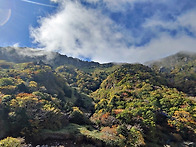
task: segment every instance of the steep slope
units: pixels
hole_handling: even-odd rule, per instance
[[[64,78],[67,83],[72,87],[77,88],[77,90],[84,93],[89,94],[95,91],[99,88],[102,81],[106,79],[108,75],[114,71],[116,69],[122,65],[112,65],[108,67],[104,67],[90,68],[87,70],[80,69],[72,66],[65,65],[57,67],[55,70],[60,76]]]
[[[150,67],[160,73],[162,73],[166,80],[167,80],[170,87],[174,87],[181,91],[193,96],[196,96],[196,53],[193,53],[181,52],[176,54],[165,58],[160,60],[161,61],[155,61],[151,63],[147,63]]]
[[[141,64],[126,64],[121,66],[117,69],[111,74],[107,77],[107,79],[103,81],[101,85],[99,90],[93,93],[93,97],[94,96],[98,98],[103,98],[107,96],[109,95],[107,94],[111,94],[111,90],[114,90],[113,95],[114,95],[116,90],[117,91],[123,90],[124,86],[125,86],[131,89],[133,88],[133,89],[138,86],[143,82],[152,84],[156,86],[160,86],[166,84],[166,83],[165,79],[155,72],[148,67]],[[108,90],[110,90],[110,93],[107,93]],[[96,95],[97,94],[99,95]]]
[[[84,123],[84,122],[88,124],[88,120],[82,113],[92,113],[94,109],[92,99],[84,95],[79,93],[74,89],[66,85],[64,79],[56,74],[50,66],[44,64],[26,63],[15,64],[1,61],[0,76],[0,123],[2,128],[4,128],[0,130],[0,138],[8,136],[25,136],[27,140],[30,139],[36,139],[39,134],[43,129],[54,130],[58,130],[64,127],[70,122]],[[80,121],[77,120],[79,116]],[[7,67],[9,64],[9,68]]]
[[[0,49],[0,138],[9,136],[16,137],[21,136],[35,145],[41,145],[45,144],[53,146],[63,145],[72,146],[104,146],[163,146],[167,145],[176,146],[185,146],[190,143],[194,145],[196,134],[196,128],[195,103],[194,99],[181,91],[194,95],[195,89],[195,55],[189,55],[182,53],[169,57],[158,62],[150,63],[150,67],[139,64],[101,64],[93,62],[86,62],[55,53],[27,48],[20,48],[9,47]],[[16,139],[11,138],[6,138],[0,142],[17,141]]]
[[[1,47],[0,50],[0,58],[2,61],[2,65],[0,61],[0,66],[3,68],[9,68],[11,63],[24,63],[33,62],[36,64],[44,64],[49,66],[57,72],[61,77],[65,79],[65,82],[71,86],[76,88],[81,92],[88,94],[98,89],[102,81],[103,80],[107,77],[108,73],[110,73],[119,66],[119,65],[111,63],[104,64],[100,64],[96,62],[89,62],[80,60],[76,58],[68,57],[66,55],[62,55],[58,53],[53,52],[49,52],[42,50],[35,49],[24,47],[26,48],[16,47]],[[6,61],[7,63],[3,62]]]
[[[107,77],[102,83],[99,89],[92,94],[92,96],[96,102],[95,109],[96,111],[91,119],[98,127],[103,126],[106,128],[110,128],[118,132],[124,140],[120,146],[163,146],[167,143],[173,146],[178,146],[183,145],[183,141],[190,141],[195,142],[196,133],[195,132],[196,127],[195,110],[194,111],[195,102],[190,100],[184,93],[180,92],[174,88],[168,88],[164,78],[158,73],[157,73],[150,68],[146,66],[138,64],[132,65],[128,64],[120,67]]]

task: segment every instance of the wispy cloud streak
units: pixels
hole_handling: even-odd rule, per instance
[[[50,7],[54,7],[56,6],[50,5],[49,5],[41,3],[28,0],[21,0],[21,1],[29,3],[38,5],[43,6]]]

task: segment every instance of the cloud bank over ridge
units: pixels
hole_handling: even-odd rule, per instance
[[[94,61],[105,62],[144,62],[150,60],[156,59],[181,51],[196,51],[196,22],[195,18],[196,12],[196,2],[189,0],[173,0],[175,1],[163,0],[158,1],[152,0],[147,1],[141,0],[80,0],[62,0],[58,1],[54,1],[59,3],[59,8],[56,13],[44,18],[40,18],[39,22],[40,26],[36,28],[30,28],[31,37],[34,39],[34,42],[39,44],[39,46],[51,51],[57,51],[63,54],[84,59],[88,58]]]

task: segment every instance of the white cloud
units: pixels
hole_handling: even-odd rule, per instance
[[[57,3],[59,1],[57,0],[49,0],[52,2]]]
[[[18,43],[16,43],[11,46],[15,47],[19,47],[21,45]]]
[[[31,29],[31,35],[36,43],[40,43],[42,47],[46,47],[47,50],[54,50],[59,51],[70,56],[79,57],[81,56],[86,57],[92,57],[102,54],[109,53],[111,54],[106,56],[112,56],[111,53],[114,52],[120,52],[119,48],[121,48],[124,41],[123,34],[117,31],[117,29],[120,29],[112,20],[105,16],[101,14],[101,12],[92,9],[88,9],[84,8],[81,4],[72,2],[64,2],[64,7],[61,11],[54,15],[48,18],[44,18],[40,20],[40,28]]]
[[[176,53],[180,51],[188,51],[195,52],[196,50],[196,39],[185,35],[174,37],[172,37],[167,34],[162,34],[160,37],[160,38],[153,39],[150,43],[142,47],[136,48],[135,47],[136,52],[134,54],[136,58],[134,59],[137,61],[145,62],[151,60],[159,59]]]
[[[139,0],[104,0],[105,3],[108,8],[113,11],[124,11],[124,6],[128,4],[132,4],[136,2],[137,1],[141,1]]]
[[[196,14],[196,10],[191,10],[181,15],[175,17],[175,20],[171,21],[165,21],[161,19],[160,15],[155,15],[150,18],[146,19],[146,21],[143,25],[143,27],[148,28],[153,28],[160,27],[170,30],[178,29],[180,27],[185,27],[191,31],[189,32],[192,32],[196,34],[196,20],[195,18]]]
[[[192,10],[190,11],[189,11],[181,16],[181,17],[178,18],[179,23],[183,26],[186,27],[196,34],[196,19],[195,18],[196,14],[196,10]]]
[[[101,2],[105,3],[106,7],[110,9],[112,11],[126,11],[125,8],[127,5],[129,10],[130,9],[133,8],[135,3],[149,3],[151,2],[155,4],[156,3],[158,3],[167,4],[169,0],[157,0],[159,1],[155,0],[87,0],[85,1],[90,1],[88,2],[93,1],[99,2],[103,1]],[[168,3],[171,4],[171,1]]]
[[[143,25],[144,28],[152,28],[161,27],[167,29],[171,29],[169,30],[175,29],[179,26],[178,22],[174,21],[167,21],[161,20],[160,16],[153,16],[153,17],[146,19],[145,23]]]
[[[146,20],[145,24],[143,24],[144,29],[149,29],[154,30],[158,37],[153,39],[151,39],[149,43],[139,47],[131,45],[128,46],[127,43],[135,43],[142,38],[134,38],[127,32],[131,32],[131,30],[127,30],[118,25],[107,16],[103,14],[100,10],[96,9],[87,8],[82,5],[79,1],[68,1],[61,1],[62,6],[60,10],[55,14],[49,17],[39,19],[40,27],[36,28],[31,28],[31,35],[35,43],[38,43],[47,50],[52,51],[57,51],[64,54],[69,55],[67,56],[90,58],[94,61],[105,62],[144,62],[149,60],[158,59],[170,55],[179,51],[196,51],[196,39],[186,35],[187,34],[181,31],[181,34],[174,37],[170,36],[169,33],[157,32],[156,26],[161,26],[165,28],[175,29],[179,26],[187,26],[193,30],[196,30],[196,22],[193,18],[195,12],[191,12],[180,16],[173,22],[171,21],[169,22],[161,20],[159,16],[150,18]],[[131,3],[136,1],[126,0],[122,0],[122,3],[118,0],[105,0],[105,2],[112,4],[113,6],[127,2]],[[99,0],[93,0],[90,2],[96,2]],[[163,0],[160,2],[164,2],[169,0]],[[140,0],[141,2],[144,0]]]
[[[99,0],[84,0],[87,2],[92,3],[97,3],[101,1]]]
[[[133,63],[138,62],[143,63],[147,61],[159,59],[181,51],[185,51],[196,52],[196,39],[189,37],[185,35],[180,36],[173,38],[175,37],[168,36],[170,35],[163,33],[165,34],[160,35],[160,37],[152,40],[147,44],[144,46],[139,47],[135,47],[133,46],[129,48],[127,47],[123,48],[123,46],[120,50],[120,52],[108,52],[108,54],[106,49],[106,54],[102,53],[98,54],[100,55],[96,55],[92,58],[96,61],[109,62],[109,61],[122,62],[126,62]]]

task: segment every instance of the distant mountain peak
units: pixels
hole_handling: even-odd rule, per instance
[[[151,66],[156,65],[156,66],[170,68],[176,65],[182,65],[190,61],[196,60],[196,52],[181,51],[173,55],[171,55],[169,56],[158,60],[146,62],[145,65]]]

